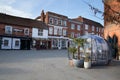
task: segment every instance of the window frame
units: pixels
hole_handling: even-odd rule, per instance
[[[43,29],[38,29],[38,36],[43,36]]]
[[[29,35],[29,28],[24,28],[24,33],[25,35]],[[27,34],[26,32],[27,30]]]
[[[81,31],[80,30],[81,26],[79,25],[77,25],[77,30]]]
[[[49,34],[52,35],[53,33],[53,27],[49,27]]]
[[[85,30],[88,30],[89,29],[89,25],[87,24],[85,24]]]
[[[12,26],[10,26],[6,25],[5,28],[5,33],[8,34],[12,34]]]
[[[75,24],[72,23],[71,25],[71,29],[75,29]]]

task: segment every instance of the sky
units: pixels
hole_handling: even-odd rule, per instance
[[[46,11],[45,12],[49,11],[63,15],[68,16],[70,18],[77,18],[79,16],[85,17],[85,18],[93,20],[102,24],[103,25],[104,23],[102,14],[98,14],[95,16],[93,12],[90,8],[86,3],[88,3],[102,11],[104,10],[104,6],[103,5],[102,0],[0,0],[0,13],[4,13],[16,16],[18,16],[22,17],[35,19],[38,16],[40,16],[42,10]]]

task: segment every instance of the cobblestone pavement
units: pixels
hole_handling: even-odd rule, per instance
[[[6,50],[0,50],[0,80],[120,80],[120,62],[118,61],[114,61],[108,66],[94,66],[90,69],[88,69],[72,67],[68,64],[69,62],[67,56],[67,50],[10,50],[4,51]]]

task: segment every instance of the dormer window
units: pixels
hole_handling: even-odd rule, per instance
[[[5,26],[5,33],[8,34],[12,34],[12,26]]]
[[[29,28],[25,28],[24,30],[24,34],[27,35],[29,35]]]

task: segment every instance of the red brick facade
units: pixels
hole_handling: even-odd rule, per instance
[[[9,15],[0,13],[0,49],[31,49],[32,45],[32,28],[35,27],[42,29],[41,28],[43,29],[42,25],[43,26],[44,26],[43,22],[38,21],[26,18],[23,18]]]
[[[113,19],[113,17],[116,17],[116,14],[115,12],[119,12],[120,10],[120,1],[118,0],[105,0],[105,13],[108,14],[104,16],[105,21],[104,26],[105,24],[104,33],[104,37],[107,41],[108,39],[108,41],[111,45],[113,50],[114,50],[113,55],[116,55],[113,57],[117,57],[118,52],[116,51],[118,51],[118,47],[120,47],[120,24],[118,23],[117,25]],[[120,21],[120,16],[117,16],[118,17],[118,21]]]

